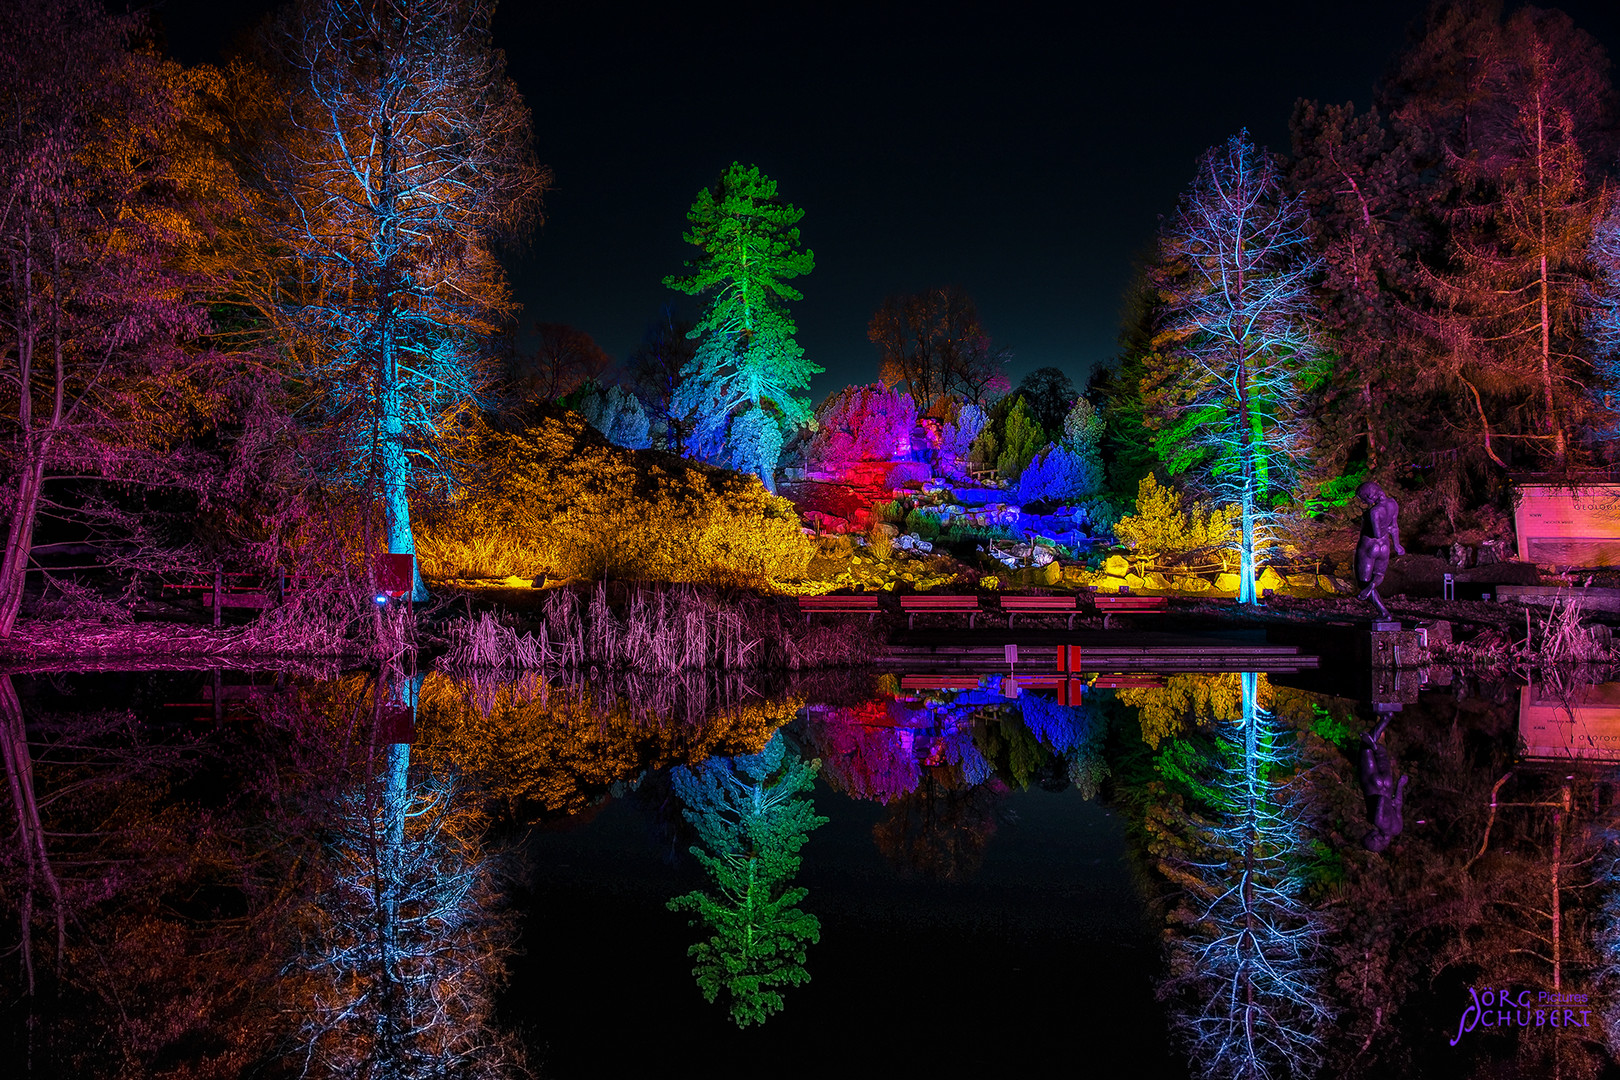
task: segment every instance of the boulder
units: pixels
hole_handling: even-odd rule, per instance
[[[1151,590],[1160,591],[1169,590],[1172,586],[1164,574],[1154,571],[1143,576],[1143,587]]]
[[[1235,593],[1239,590],[1240,580],[1239,575],[1230,572],[1218,574],[1215,578],[1212,587],[1214,591]]]
[[[1107,558],[1102,569],[1109,575],[1123,577],[1129,572],[1129,562],[1122,556],[1114,555]]]
[[[1143,588],[1145,584],[1145,579],[1140,575],[1133,573],[1128,573],[1124,579],[1126,585],[1134,591]]]
[[[1174,578],[1173,587],[1179,590],[1192,593],[1197,593],[1211,590],[1211,583],[1206,579],[1195,574]]]
[[[1285,586],[1285,579],[1272,567],[1266,566],[1256,579],[1256,588],[1262,595],[1265,589],[1280,590]]]
[[[1124,576],[1114,575],[1106,575],[1096,579],[1094,583],[1100,592],[1118,593],[1120,587],[1128,584]]]
[[[1091,574],[1082,567],[1077,565],[1072,565],[1063,568],[1062,575],[1064,583],[1071,585],[1077,585],[1088,584],[1091,580]]]
[[[1060,584],[1063,578],[1061,565],[1052,560],[1038,570],[1037,574],[1040,584],[1048,586],[1054,586]]]
[[[1318,575],[1313,574],[1291,574],[1286,576],[1285,580],[1290,587],[1304,589],[1315,589],[1320,588]]]

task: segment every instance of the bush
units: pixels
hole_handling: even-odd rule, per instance
[[[932,470],[926,463],[914,462],[901,462],[896,464],[889,470],[885,483],[892,490],[898,489],[911,482],[920,482],[928,480],[932,475]]]
[[[1039,422],[1034,418],[1023,399],[1019,398],[1014,402],[1006,419],[1002,447],[996,458],[996,467],[1006,479],[1015,479],[1024,471],[1047,440]]]
[[[813,467],[839,472],[860,461],[889,459],[909,453],[909,440],[917,419],[915,404],[910,395],[876,384],[847,387],[827,399],[816,412],[816,430],[809,443],[808,458]]]
[[[1080,498],[1101,486],[1102,478],[1100,470],[1066,446],[1049,444],[1030,463],[1020,476],[1017,487],[1017,499],[1024,505],[1043,500],[1067,502]]]
[[[1173,488],[1160,486],[1150,473],[1140,481],[1134,514],[1123,516],[1115,525],[1114,534],[1121,543],[1134,548],[1137,554],[1173,557],[1201,548],[1226,546],[1234,542],[1239,511],[1236,506],[1214,509],[1202,504],[1184,510],[1180,492]]]
[[[940,521],[937,515],[926,513],[920,510],[914,510],[906,515],[904,522],[906,532],[918,534],[923,540],[932,541],[937,538],[940,532]]]
[[[469,436],[462,455],[478,464],[459,498],[423,513],[416,539],[424,574],[437,577],[540,576],[592,578],[608,576],[650,580],[759,585],[802,577],[814,549],[789,501],[767,493],[756,477],[707,466],[660,451],[630,451],[611,445],[578,414],[556,409],[523,431],[499,432],[483,426]]]

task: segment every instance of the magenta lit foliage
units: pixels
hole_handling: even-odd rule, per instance
[[[917,789],[921,773],[911,745],[911,730],[895,726],[897,703],[876,701],[849,708],[838,708],[813,718],[809,733],[823,764],[823,775],[835,789],[851,797],[887,804]]]
[[[809,446],[809,458],[813,467],[840,474],[862,461],[889,460],[908,452],[911,433],[917,422],[916,406],[910,395],[876,384],[846,388],[824,402],[816,415],[817,428]]]

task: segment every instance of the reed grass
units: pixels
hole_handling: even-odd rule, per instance
[[[587,668],[657,674],[709,669],[732,671],[857,666],[868,663],[877,642],[867,625],[804,625],[795,609],[773,598],[690,585],[637,585],[621,603],[612,603],[605,584],[584,589],[558,588],[550,590],[535,622],[521,629],[513,619],[486,612],[474,618],[455,618],[445,625],[448,647],[440,662],[445,669],[535,670],[553,668]]]

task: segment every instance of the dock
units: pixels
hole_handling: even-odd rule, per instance
[[[1319,657],[1302,653],[1298,646],[1265,642],[1262,635],[1204,635],[1127,631],[1058,632],[963,634],[907,635],[886,647],[873,662],[899,672],[918,671],[968,674],[1009,672],[1007,645],[1016,646],[1016,669],[1021,672],[1052,671],[1058,666],[1060,648],[1079,646],[1081,659],[1077,672],[1155,672],[1159,673],[1251,671],[1285,673],[1317,669]]]

